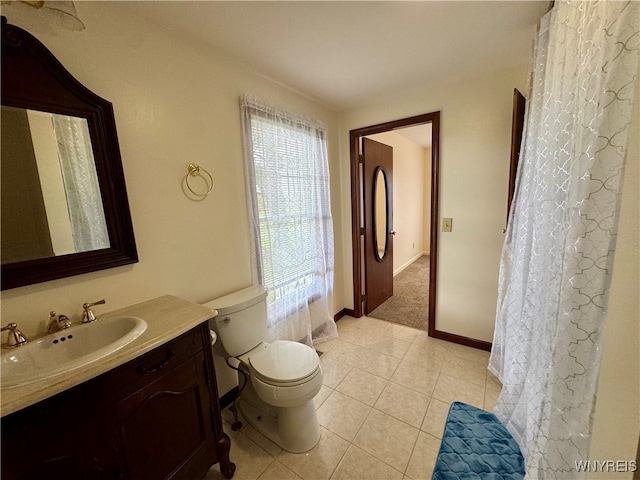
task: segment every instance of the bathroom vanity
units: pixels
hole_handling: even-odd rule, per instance
[[[218,462],[224,478],[233,477],[235,466],[229,459],[230,440],[222,428],[208,320],[215,312],[207,308],[170,296],[166,296],[98,317],[98,321],[113,315],[133,315],[144,319],[149,326],[142,335],[121,349],[84,367],[33,383],[2,389],[2,480],[25,479],[142,479],[202,479],[211,466]]]

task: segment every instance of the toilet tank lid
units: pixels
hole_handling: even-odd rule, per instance
[[[219,316],[231,314],[255,304],[263,300],[267,294],[266,290],[261,285],[255,285],[213,300],[204,304],[204,306],[216,310]]]

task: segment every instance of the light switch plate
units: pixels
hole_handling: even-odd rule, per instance
[[[452,218],[443,218],[442,223],[442,231],[445,232],[452,232]]]

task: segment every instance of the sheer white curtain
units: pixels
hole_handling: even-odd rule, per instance
[[[518,185],[503,249],[495,334],[489,369],[504,383],[495,411],[519,444],[525,458],[526,478],[583,478],[575,462],[588,459],[591,425],[600,361],[600,350],[616,238],[617,216],[635,82],[638,71],[638,50],[640,43],[638,2],[558,2],[542,20],[536,44]]]
[[[101,196],[95,165],[90,136],[86,119],[54,114],[53,121],[58,147],[59,158],[61,167],[73,237],[76,252],[80,252],[108,248],[110,245]]]
[[[266,286],[269,325],[267,342],[277,339],[300,341],[309,345],[337,337],[337,329],[331,313],[334,269],[334,255],[332,221],[330,210],[329,183],[326,130],[322,124],[291,113],[278,110],[249,96],[244,96],[241,101],[246,178],[252,243],[252,258],[254,282]]]

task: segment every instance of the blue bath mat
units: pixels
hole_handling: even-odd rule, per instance
[[[494,415],[478,408],[459,402],[454,402],[449,411],[441,444],[432,479],[437,480],[487,479],[494,480],[522,480],[524,476],[524,461],[518,445],[504,426]]]

